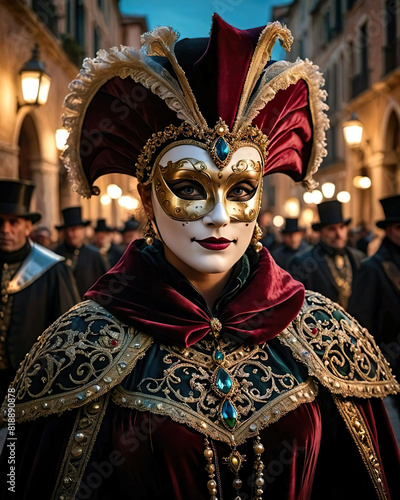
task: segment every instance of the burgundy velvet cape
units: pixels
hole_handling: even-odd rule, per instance
[[[205,500],[209,498],[206,486],[208,478],[205,468],[203,437],[188,427],[174,422],[168,418],[119,407],[110,402],[77,497],[103,500],[112,498],[155,499],[167,498]],[[320,386],[319,395],[314,402],[303,404],[260,432],[266,450],[262,457],[265,465],[265,498],[288,500],[352,499],[376,499],[375,491],[358,451],[334,405],[330,394]],[[1,458],[1,486],[2,498],[25,499],[39,497],[45,499],[50,498],[60,468],[76,415],[76,410],[17,425],[17,456],[16,494],[9,493],[5,475],[9,468],[6,462],[7,452]],[[356,401],[368,425],[386,475],[385,482],[389,498],[400,499],[399,476],[399,457],[381,400],[371,399]],[[239,475],[244,482],[242,499],[251,489],[253,456],[251,439],[239,448],[248,458]],[[219,464],[225,498],[234,498],[231,484],[233,476],[227,467]],[[133,279],[132,270],[126,267],[118,267],[119,279],[112,282],[114,292],[119,292],[115,285],[125,288],[124,282]],[[228,456],[230,450],[226,444],[215,442],[218,459]],[[253,284],[260,278],[253,276]],[[115,276],[115,267],[110,274]],[[271,339],[270,345],[278,340]]]

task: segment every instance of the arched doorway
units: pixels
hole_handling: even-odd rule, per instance
[[[59,220],[59,194],[58,165],[48,161],[51,156],[54,145],[41,140],[41,134],[45,133],[37,120],[33,112],[28,114],[24,117],[19,131],[18,140],[19,151],[18,160],[18,174],[19,178],[29,180],[35,183],[36,187],[32,200],[31,209],[40,212],[42,216],[40,224],[45,226],[54,231],[54,226]]]
[[[400,167],[399,163],[400,153],[400,124],[399,119],[395,111],[392,111],[387,124],[387,128],[385,136],[386,143],[385,144],[385,150],[387,161],[384,166],[383,171],[382,195],[385,197],[400,191]]]
[[[36,183],[34,177],[34,163],[39,161],[41,155],[38,135],[35,123],[31,115],[27,114],[22,123],[18,140],[19,152],[18,164],[19,166],[19,178],[32,181]],[[31,209],[43,213],[43,206],[39,206],[45,201],[38,195],[38,189],[36,188],[33,196]]]

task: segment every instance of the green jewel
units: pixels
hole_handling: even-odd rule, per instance
[[[223,361],[225,357],[223,353],[219,350],[217,348],[213,353],[213,358],[215,362],[219,364]]]
[[[224,161],[227,157],[229,153],[229,146],[226,142],[222,137],[219,137],[215,144],[215,150],[218,157],[220,161]]]
[[[231,430],[235,427],[237,419],[237,412],[230,400],[225,400],[222,407],[222,417],[224,421]]]
[[[216,378],[215,382],[218,389],[225,394],[229,394],[232,388],[233,384],[232,380],[228,373],[222,368],[219,368]]]

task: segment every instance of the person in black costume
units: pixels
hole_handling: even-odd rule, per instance
[[[14,377],[19,364],[28,352],[39,335],[60,316],[80,300],[72,274],[65,264],[65,259],[46,248],[29,240],[32,225],[40,220],[40,214],[28,211],[35,184],[20,180],[0,180],[0,287],[1,291],[0,312],[0,399],[4,399],[8,385]]]
[[[351,294],[353,279],[365,254],[347,245],[348,224],[352,222],[350,218],[344,219],[342,213],[342,204],[336,200],[324,202],[318,205],[320,221],[311,225],[314,230],[319,232],[320,240],[314,247],[300,255],[294,256],[290,265],[290,272],[294,278],[303,283],[306,288],[322,294],[346,308]]]
[[[63,209],[62,213],[64,220],[64,224],[55,227],[59,230],[62,230],[64,241],[53,250],[66,259],[66,263],[71,269],[75,278],[76,283],[81,299],[85,293],[97,280],[102,275],[107,271],[107,266],[98,248],[90,244],[84,244],[85,232],[84,228],[90,224],[90,221],[82,220],[81,211],[81,206]]]
[[[385,236],[379,248],[375,254],[362,261],[354,283],[352,295],[349,304],[349,312],[365,326],[375,338],[383,353],[390,363],[396,377],[400,379],[400,195],[395,195],[380,200],[386,218],[375,223],[379,228],[385,230]],[[391,414],[394,418],[393,425],[400,444],[400,397],[396,396],[389,396],[388,404],[393,404],[394,410]]]
[[[285,225],[281,230],[281,234],[283,242],[278,247],[271,251],[271,254],[278,265],[287,271],[289,271],[291,261],[295,254],[299,253],[303,253],[309,249],[310,247],[303,238],[304,234],[305,228],[298,226],[298,218],[285,218]]]
[[[94,229],[94,236],[92,240],[93,245],[99,248],[100,252],[105,260],[107,268],[107,270],[114,266],[119,260],[123,254],[123,250],[121,246],[114,244],[112,240],[112,235],[113,229],[107,225],[105,219],[98,219],[96,225]]]

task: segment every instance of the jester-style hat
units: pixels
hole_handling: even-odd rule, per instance
[[[221,169],[228,163],[233,152],[240,147],[250,145],[258,149],[264,161],[264,174],[283,172],[311,189],[316,185],[312,178],[325,154],[325,133],[328,123],[325,113],[325,92],[321,88],[325,82],[317,67],[307,60],[293,62],[270,60],[272,48],[277,39],[286,50],[290,49],[292,38],[289,30],[276,21],[263,27],[246,30],[234,29],[214,13],[210,38],[187,39],[177,42],[179,36],[172,28],[158,27],[153,32],[142,35],[142,49],[138,52],[129,47],[112,48],[109,52],[100,49],[95,59],[85,59],[80,73],[70,85],[71,92],[65,99],[64,125],[69,131],[68,148],[64,151],[63,158],[75,191],[86,197],[99,193],[94,181],[104,174],[121,173],[137,177],[138,181],[145,184],[151,182],[157,157],[171,144],[194,144],[207,149],[217,166]]]

